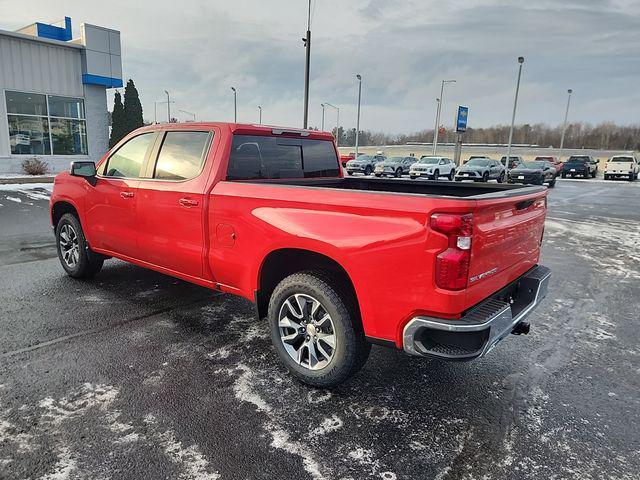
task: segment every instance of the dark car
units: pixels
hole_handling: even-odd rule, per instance
[[[518,156],[513,155],[509,157],[509,169],[512,169],[516,167],[520,164],[523,163],[523,158],[520,156]],[[504,167],[506,164],[506,156],[503,156],[500,161]]]
[[[559,175],[563,169],[564,164],[560,161],[558,157],[554,156],[538,156],[533,160],[536,161],[546,161],[550,162],[554,165],[556,170]]]
[[[569,176],[573,177],[578,176],[595,178],[598,170],[598,161],[592,157],[587,155],[571,155],[564,164],[561,174],[562,178]]]
[[[544,183],[548,183],[550,188],[554,187],[556,182],[557,172],[553,163],[546,161],[525,161],[509,171],[508,183],[515,183],[532,184],[541,185]]]

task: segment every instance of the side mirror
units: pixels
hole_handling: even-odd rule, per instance
[[[96,176],[97,172],[95,163],[91,161],[75,161],[71,162],[70,171],[70,176],[82,177],[86,179],[92,186],[96,186]]]

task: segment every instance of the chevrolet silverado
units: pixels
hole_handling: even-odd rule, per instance
[[[88,278],[98,273],[106,259],[113,257],[215,290],[242,296],[254,303],[257,319],[267,319],[273,345],[281,361],[295,377],[313,386],[332,387],[347,379],[365,363],[372,343],[403,349],[408,354],[462,361],[482,357],[510,333],[528,333],[529,324],[524,321],[546,294],[550,270],[538,264],[546,209],[546,187],[497,184],[463,184],[343,177],[337,150],[330,134],[314,131],[229,123],[188,123],[147,126],[130,133],[98,162],[77,161],[56,177],[49,208],[61,265],[72,278]]]

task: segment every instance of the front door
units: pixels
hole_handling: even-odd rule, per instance
[[[140,175],[147,156],[153,144],[155,137],[155,132],[150,132],[133,137],[121,146],[100,166],[96,185],[86,197],[86,222],[87,236],[92,247],[128,257],[137,258],[138,253],[137,240],[137,195]]]
[[[139,183],[137,207],[138,215],[138,240],[140,247],[140,259],[175,272],[202,279],[205,248],[203,228],[204,224],[205,192],[207,176],[203,171],[205,161],[213,135],[211,131],[199,131],[171,130],[166,132],[158,150],[154,152],[147,171]]]

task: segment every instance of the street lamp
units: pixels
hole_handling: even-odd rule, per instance
[[[322,111],[321,132],[322,131],[324,131],[325,121],[325,104],[323,103],[321,103]]]
[[[324,105],[327,106],[334,108],[337,112],[336,129],[335,140],[336,138],[336,147],[338,146],[339,142],[339,114],[340,110],[339,107],[327,102],[325,102]]]
[[[302,39],[305,47],[305,80],[304,90],[303,123],[303,128],[307,130],[308,124],[308,113],[309,91],[310,67],[311,32],[310,30],[311,16],[311,0],[308,0],[308,19],[306,37]]]
[[[561,138],[560,145],[559,159],[561,162],[562,158],[565,135],[567,123],[569,109],[572,92],[573,92],[571,88],[567,90],[568,96],[566,110],[564,120]]]
[[[262,122],[262,106],[258,105],[259,115],[259,123],[261,126]]]
[[[514,125],[519,91],[521,76],[522,69],[522,65],[524,62],[524,57],[520,56],[517,60],[519,65],[517,81],[516,89],[513,108],[510,130],[509,135],[508,145],[508,149],[505,164],[505,180],[509,181],[508,180],[510,155],[511,153]]]
[[[359,136],[360,113],[361,105],[361,96],[362,78],[360,74],[355,74],[358,81],[358,96],[357,115],[357,119],[355,139],[355,157],[358,158]]]
[[[170,95],[168,91],[166,90],[164,90],[166,94],[167,98],[167,105],[168,119],[168,123],[171,123],[171,119],[170,102]]]
[[[440,119],[442,108],[443,102],[444,84],[456,83],[456,80],[442,80],[441,85],[441,89],[440,96],[438,102],[437,112],[436,117],[436,123],[434,132],[433,151],[433,155],[436,155],[437,151],[439,128]]]
[[[192,122],[193,121],[194,122],[196,121],[196,117],[195,113],[184,110],[179,109],[178,111],[192,116],[193,118]]]
[[[234,123],[237,123],[237,92],[236,88],[232,86],[231,89],[233,91],[234,99]]]

